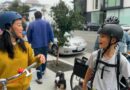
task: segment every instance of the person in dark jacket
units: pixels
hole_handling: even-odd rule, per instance
[[[32,45],[32,47],[34,50],[35,55],[40,54],[44,54],[47,61],[47,55],[49,43],[53,42],[54,38],[54,33],[53,33],[51,25],[46,20],[42,20],[42,13],[39,11],[37,11],[34,13],[35,19],[36,20],[30,23],[27,31],[28,42]],[[46,63],[44,64],[43,64],[37,68],[38,72],[37,73],[37,78],[39,78],[35,81],[39,84],[42,84],[42,75],[44,72],[46,67]]]

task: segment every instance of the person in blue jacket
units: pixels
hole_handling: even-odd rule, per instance
[[[39,11],[37,11],[34,13],[35,19],[36,20],[30,23],[27,31],[27,35],[28,41],[31,45],[34,50],[35,55],[40,54],[44,54],[47,61],[47,55],[49,43],[53,42],[54,38],[54,34],[51,26],[48,21],[42,19],[42,13]],[[37,68],[38,72],[37,73],[37,78],[39,78],[35,81],[39,84],[42,84],[42,75],[43,75],[46,68],[46,64],[47,63],[43,64]]]
[[[118,43],[119,51],[123,53],[129,53],[130,55],[130,38],[129,34],[125,31],[123,31],[123,36],[122,40]],[[105,20],[104,24],[119,24],[120,21],[119,21],[118,17],[114,16],[109,16],[111,17],[107,17]],[[94,50],[95,50],[99,49],[98,36],[97,37],[95,43]]]

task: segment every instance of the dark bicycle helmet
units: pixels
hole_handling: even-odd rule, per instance
[[[107,17],[104,22],[104,24],[119,24],[120,21],[119,21],[118,17],[114,16],[109,16],[111,17]]]
[[[15,20],[23,18],[22,17],[18,12],[10,11],[4,11],[6,12],[1,12],[0,15],[0,27],[2,30],[6,29],[10,29],[9,28]]]
[[[114,37],[119,41],[122,39],[123,35],[123,30],[119,25],[115,24],[106,24],[101,28],[99,29],[98,33],[101,34],[101,33],[104,34],[111,36],[109,37]]]

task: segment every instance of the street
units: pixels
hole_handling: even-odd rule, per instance
[[[88,44],[87,47],[87,52],[91,53],[93,50],[94,44],[97,36],[97,32],[91,31],[75,31],[72,33],[76,36],[79,36],[85,39]]]

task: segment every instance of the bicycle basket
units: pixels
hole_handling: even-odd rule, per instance
[[[85,64],[87,63],[83,63],[82,60],[83,59],[75,58],[75,61],[73,71],[74,74],[82,78],[84,78],[88,67],[89,66]]]

